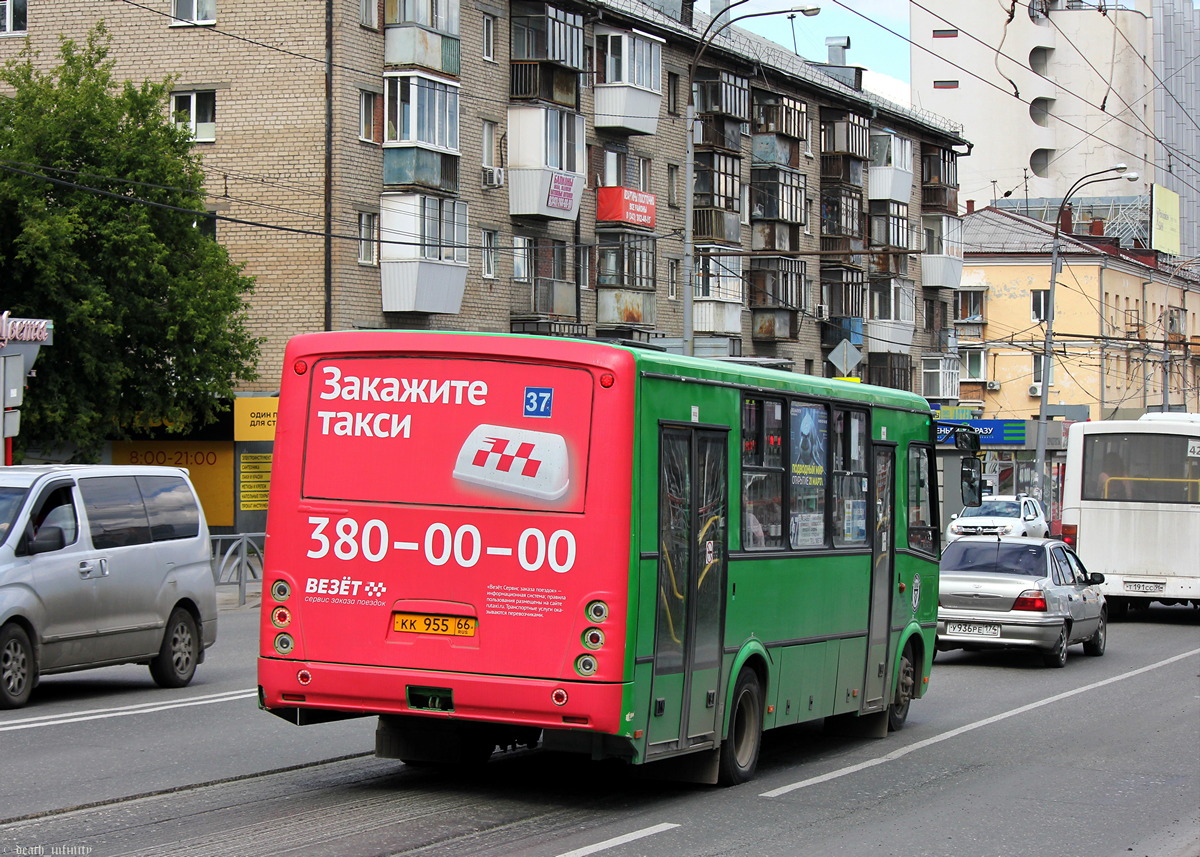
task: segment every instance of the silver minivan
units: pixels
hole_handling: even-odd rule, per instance
[[[209,535],[202,509],[186,471],[170,467],[86,465],[0,466],[0,709],[24,706],[41,675],[133,662],[147,664],[154,681],[165,688],[188,685],[217,633],[216,593],[211,567]]]

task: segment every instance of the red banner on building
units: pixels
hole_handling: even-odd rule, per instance
[[[656,221],[656,195],[622,187],[600,187],[598,191],[596,220],[604,222],[620,222],[654,229]]]

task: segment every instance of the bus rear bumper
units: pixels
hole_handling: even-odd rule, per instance
[[[509,724],[549,729],[572,729],[620,734],[624,684],[462,674],[301,661],[259,657],[258,668],[261,706],[267,710],[290,709],[337,712],[347,715],[402,714]]]

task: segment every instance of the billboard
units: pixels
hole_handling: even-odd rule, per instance
[[[1150,249],[1172,255],[1179,255],[1181,251],[1180,228],[1180,203],[1178,194],[1159,185],[1151,185]]]

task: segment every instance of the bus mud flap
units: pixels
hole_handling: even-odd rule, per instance
[[[720,748],[657,759],[631,769],[635,777],[644,779],[714,785],[718,783]]]
[[[882,712],[860,715],[851,713],[826,717],[824,721],[824,730],[827,734],[845,737],[874,738],[886,738],[888,734],[888,718],[886,709]]]

